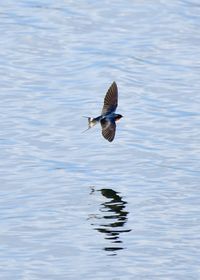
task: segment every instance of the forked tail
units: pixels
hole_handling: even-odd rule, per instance
[[[94,126],[97,122],[95,119],[95,118],[83,116],[83,117],[88,119],[88,128],[87,129],[82,132],[84,132],[88,130]]]

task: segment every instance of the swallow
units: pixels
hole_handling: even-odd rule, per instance
[[[88,121],[88,128],[87,130],[91,128],[98,123],[100,123],[101,124],[102,132],[103,137],[110,142],[114,140],[116,129],[116,121],[120,120],[123,116],[115,113],[116,109],[118,105],[118,90],[116,82],[113,82],[107,92],[104,99],[104,104],[102,110],[101,115],[95,118],[89,117],[87,117]]]

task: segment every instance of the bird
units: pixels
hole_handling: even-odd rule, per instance
[[[109,88],[104,98],[104,102],[101,114],[100,116],[94,118],[90,117],[86,117],[88,120],[88,127],[86,130],[90,129],[98,123],[102,124],[101,125],[102,131],[102,136],[111,143],[113,141],[115,137],[116,127],[116,121],[120,120],[123,116],[120,114],[115,113],[116,109],[118,105],[118,88],[116,82],[114,81]]]

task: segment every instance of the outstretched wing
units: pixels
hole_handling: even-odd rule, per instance
[[[102,130],[102,134],[104,138],[110,142],[112,142],[115,136],[116,126],[115,121],[113,120],[102,119],[101,122]]]
[[[113,82],[109,89],[108,90],[106,94],[104,99],[104,103],[102,111],[102,115],[109,114],[115,111],[117,107],[118,103],[118,90],[116,82]]]

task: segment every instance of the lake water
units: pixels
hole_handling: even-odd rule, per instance
[[[21,1],[8,0],[0,4],[0,87],[0,150],[0,279],[5,280],[21,279],[26,280],[50,279],[55,280],[73,279],[152,280],[200,279],[200,5],[199,0],[161,0],[73,1]],[[118,112],[124,116],[118,124],[115,139],[111,144],[101,136],[101,128],[97,126],[82,134],[87,127],[87,120],[81,116],[97,116],[101,111],[104,96],[109,86],[115,79],[119,89],[119,101]]]

